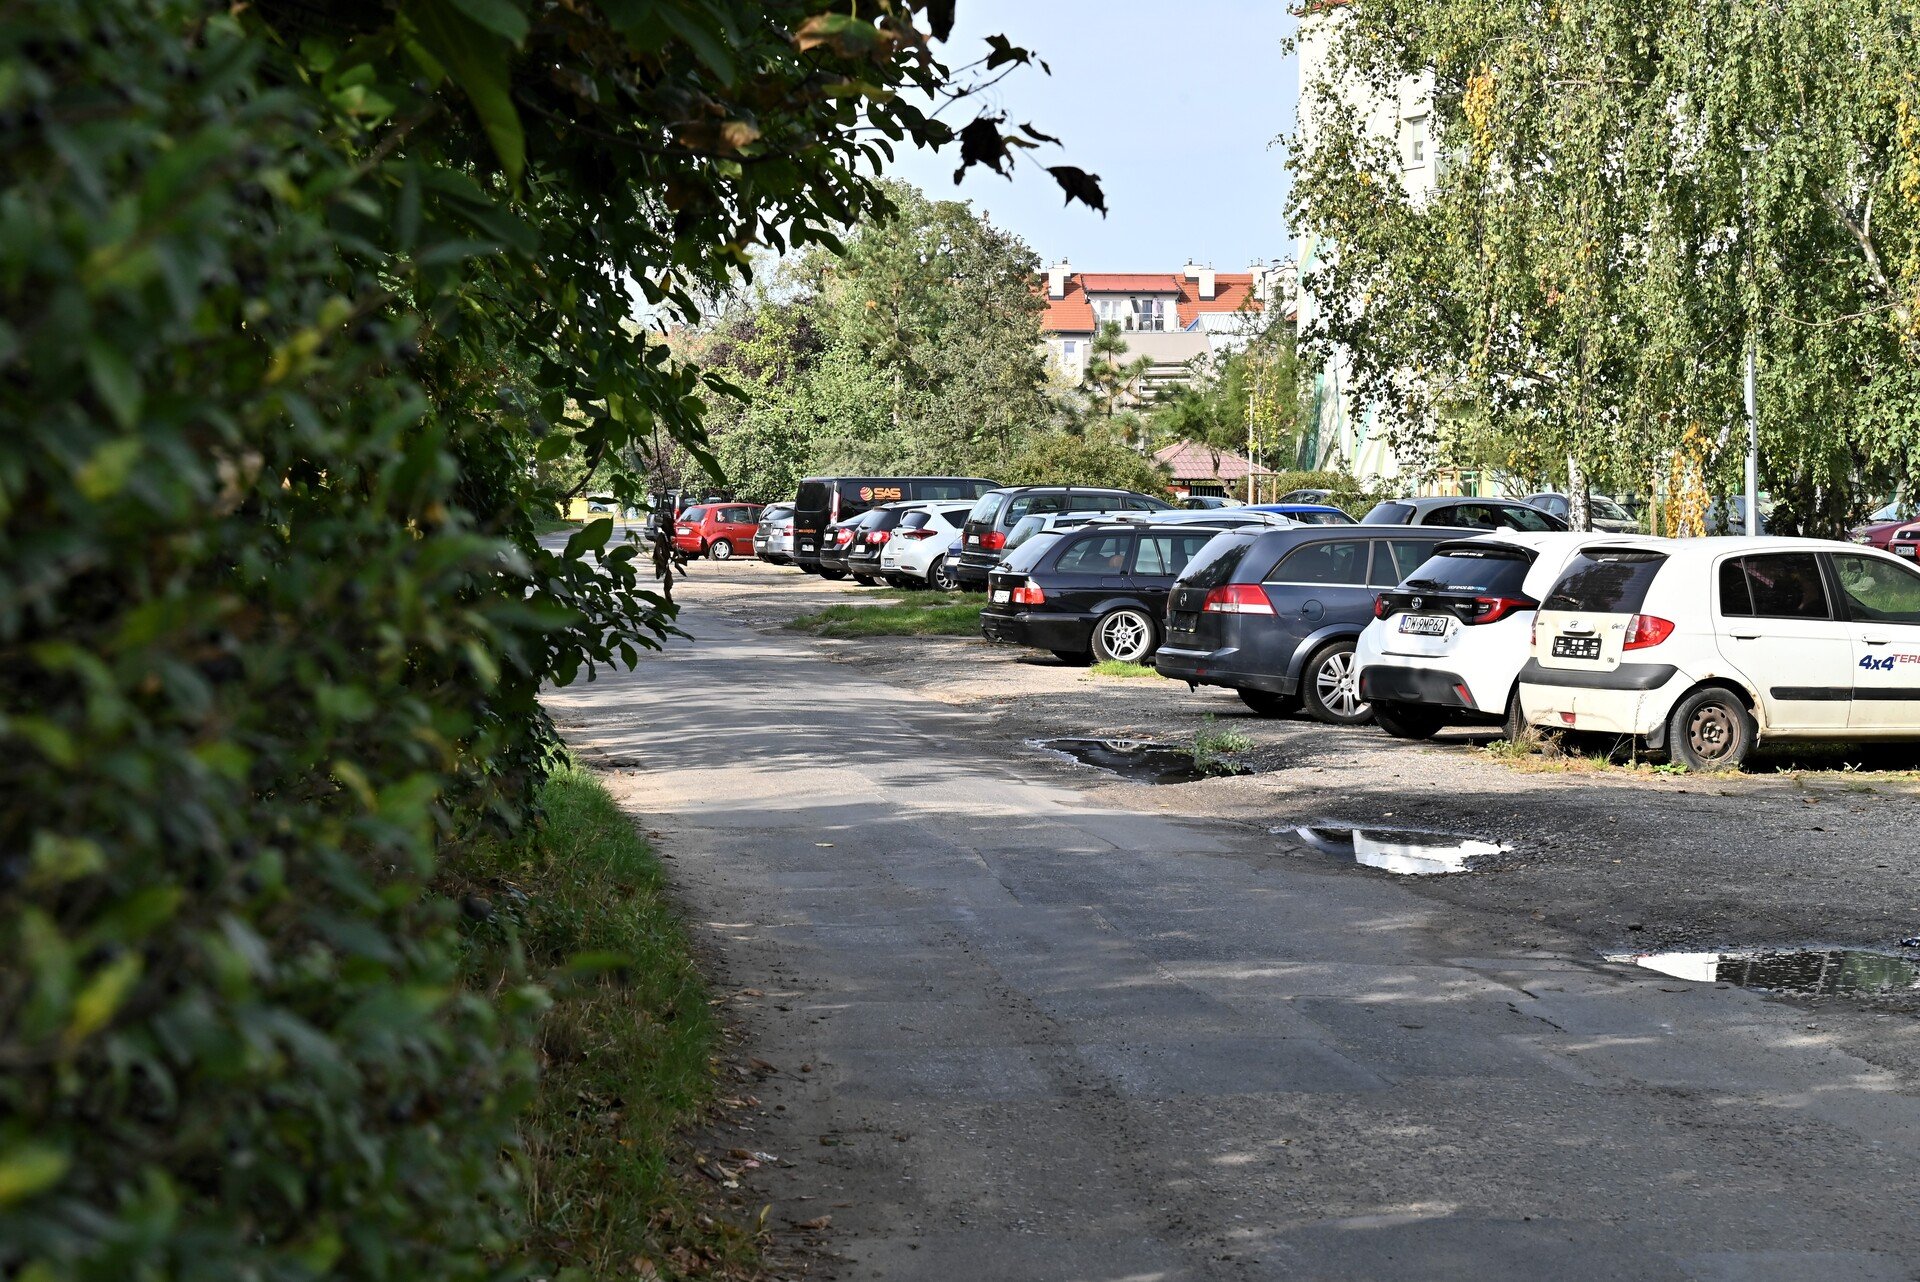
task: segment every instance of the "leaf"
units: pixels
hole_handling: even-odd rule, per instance
[[[571,535],[565,547],[564,556],[571,559],[604,547],[611,536],[613,523],[611,517],[604,517],[590,522]]]
[[[0,1150],[0,1207],[8,1206],[22,1199],[52,1186],[64,1176],[70,1165],[70,1158],[65,1152],[42,1142],[27,1140]]]
[[[1029,123],[1024,123],[1020,126],[1020,130],[1031,138],[1039,142],[1059,144],[1061,139],[1041,132]]]
[[[986,37],[986,42],[991,50],[985,61],[985,69],[990,71],[1008,63],[1026,64],[1033,60],[1029,50],[1012,44],[1003,34],[994,34]]]
[[[975,164],[983,164],[1005,176],[1010,159],[1005,142],[998,127],[1004,117],[983,115],[971,122],[960,131],[961,163],[954,173],[954,182],[960,182],[966,170]]]
[[[144,963],[138,953],[126,952],[101,967],[81,989],[74,999],[72,1016],[64,1035],[65,1043],[72,1048],[106,1026],[140,977]]]
[[[1065,193],[1065,204],[1077,200],[1100,212],[1104,218],[1107,213],[1103,193],[1099,184],[1099,176],[1071,166],[1054,166],[1047,169]]]
[[[536,459],[543,462],[557,459],[564,456],[572,446],[573,438],[564,432],[555,432],[542,439],[536,450]]]
[[[415,0],[406,10],[426,50],[445,67],[450,79],[464,91],[485,129],[510,183],[517,186],[524,171],[525,155],[524,131],[512,99],[507,57],[508,44],[499,36],[454,7],[455,0]]]
[[[84,497],[93,502],[101,502],[117,494],[123,489],[143,451],[143,444],[139,437],[121,437],[102,443],[75,473],[75,482]]]
[[[138,421],[143,401],[143,393],[138,373],[119,346],[104,338],[95,338],[87,345],[86,364],[90,382],[116,423],[123,428],[133,428]]]
[[[935,38],[945,41],[950,37],[955,17],[955,0],[929,0],[925,7],[925,12],[930,31]]]
[[[698,58],[726,85],[732,85],[739,74],[729,48],[740,43],[737,34],[723,26],[718,30],[673,4],[657,4],[652,7],[656,16],[687,44]],[[703,15],[711,17],[711,11],[702,9]]]
[[[526,38],[529,28],[528,18],[512,0],[451,0],[452,4],[473,21],[517,45]]]
[[[825,44],[844,57],[861,57],[872,52],[882,39],[879,30],[872,24],[846,14],[827,13],[813,15],[795,31],[795,44],[803,52]]]

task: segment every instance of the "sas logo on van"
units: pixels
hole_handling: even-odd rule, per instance
[[[857,491],[861,502],[883,502],[899,500],[904,497],[903,486],[863,486]]]

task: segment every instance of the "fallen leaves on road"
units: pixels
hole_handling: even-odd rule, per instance
[[[824,1230],[830,1227],[832,1222],[832,1215],[824,1215],[811,1220],[795,1223],[793,1227],[804,1230]]]

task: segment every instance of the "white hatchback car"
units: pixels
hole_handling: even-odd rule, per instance
[[[948,568],[948,548],[957,537],[973,503],[928,501],[915,505],[891,532],[881,551],[880,568],[889,581],[899,587],[916,579],[937,590],[952,591],[959,587]]]
[[[1717,537],[1647,544],[1609,543],[1577,554],[1536,613],[1532,653],[1521,675],[1521,705],[1528,722],[1545,727],[1633,735],[1692,769],[1734,769],[1761,739],[1920,738],[1920,571],[1887,553],[1849,543],[1795,538]]]
[[[1428,738],[1450,722],[1500,724],[1511,739],[1523,730],[1516,685],[1529,654],[1532,621],[1537,604],[1558,579],[1569,559],[1582,549],[1598,545],[1619,547],[1653,540],[1602,532],[1505,532],[1445,542],[1398,586],[1376,598],[1375,617],[1356,643],[1355,659],[1361,696],[1373,704],[1376,724],[1398,738]]]

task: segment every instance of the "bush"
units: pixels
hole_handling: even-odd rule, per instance
[[[1153,495],[1165,495],[1171,474],[1159,463],[1121,444],[1095,437],[1055,433],[1034,437],[996,475],[1003,485],[1079,485],[1122,488]]]

